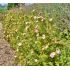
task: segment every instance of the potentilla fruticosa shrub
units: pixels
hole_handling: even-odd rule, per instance
[[[18,65],[27,65],[31,66],[29,65],[33,66],[33,65],[37,66],[42,65],[40,66],[50,65],[48,66],[52,65],[51,66],[55,65],[57,66],[61,65],[59,66],[64,65],[70,65],[70,34],[68,30],[69,29],[65,29],[62,31],[60,30],[54,21],[55,21],[55,17],[51,16],[53,17],[48,17],[48,16],[47,12],[45,15],[41,15],[41,12],[37,13],[36,10],[34,10],[30,13],[33,13],[29,15],[25,15],[23,11],[22,13],[22,10],[17,12],[16,11],[12,12],[14,11],[10,12],[12,11],[7,11],[9,12],[5,14],[5,17],[3,23],[4,27],[5,39],[10,43],[12,48],[15,49],[16,53],[15,57],[14,55],[15,59],[15,64]]]

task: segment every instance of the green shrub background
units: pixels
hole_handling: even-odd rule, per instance
[[[54,66],[52,65],[57,66],[63,66],[68,65],[66,66],[70,65],[70,36],[69,25],[68,27],[69,23],[69,18],[70,20],[69,13],[69,6],[70,4],[34,4],[31,8],[30,6],[30,10],[25,11],[23,10],[18,10],[20,9],[16,10],[15,9],[11,10],[8,10],[5,15],[4,17],[3,24],[4,28],[5,38],[11,45],[11,46],[15,51],[16,53],[15,58],[15,62],[13,62],[17,65],[23,65],[27,66],[25,65],[31,66],[29,65],[34,66],[34,65],[37,66]],[[54,58],[50,57],[51,53],[55,52],[53,53],[55,53]],[[57,49],[58,50],[61,52],[58,54],[56,54]],[[27,11],[28,11],[29,14],[26,14]],[[65,22],[68,21],[67,23]]]

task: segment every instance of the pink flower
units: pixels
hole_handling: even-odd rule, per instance
[[[40,31],[37,29],[35,29],[35,33],[38,33]]]
[[[35,27],[35,31],[34,29],[35,33],[38,33],[39,32],[38,27],[38,25],[36,25]]]
[[[50,55],[51,58],[54,58],[56,54],[55,52],[52,52]]]

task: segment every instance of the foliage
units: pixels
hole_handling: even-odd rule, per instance
[[[18,6],[18,3],[8,3],[8,7],[6,8],[11,9],[15,7]]]
[[[56,23],[56,21],[60,20],[59,19],[58,16],[53,16],[55,15],[57,11],[54,13],[51,14],[55,14],[50,17],[49,15],[50,14],[45,11],[44,10],[44,15],[40,12],[35,10],[31,11],[31,14],[29,15],[23,14],[25,13],[21,10],[17,12],[16,11],[12,12],[8,11],[5,16],[3,23],[5,32],[3,33],[5,33],[5,37],[8,42],[10,42],[12,48],[15,49],[16,53],[15,60],[15,64],[18,65],[23,65],[40,66],[38,65],[43,66],[47,65],[54,66],[52,65],[57,66],[70,65],[70,33],[68,29],[69,28],[64,28],[63,31],[60,29]],[[61,13],[59,12],[58,12],[57,15]],[[61,23],[62,25],[62,22]]]

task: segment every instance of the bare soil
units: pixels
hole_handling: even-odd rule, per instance
[[[4,39],[4,35],[2,25],[2,23],[0,23],[0,66],[10,66],[14,65],[14,58],[15,60],[14,55],[15,53],[13,49],[11,48],[9,43]]]

